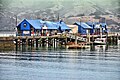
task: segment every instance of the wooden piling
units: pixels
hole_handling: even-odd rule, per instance
[[[15,46],[16,44],[16,51],[18,51],[18,39],[15,39],[15,44],[16,42]]]
[[[38,39],[36,39],[36,48],[38,48]]]

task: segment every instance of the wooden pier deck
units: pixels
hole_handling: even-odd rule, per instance
[[[79,43],[84,42],[90,43],[94,41],[94,39],[100,37],[100,35],[88,35],[90,36],[86,35],[87,36],[83,35],[85,36],[81,35],[80,36],[73,34],[63,34],[65,35],[60,35],[44,36],[9,36],[5,37],[4,35],[4,37],[0,37],[0,43],[1,41],[0,45],[6,47],[8,46],[2,44],[3,41],[6,45],[5,41],[6,42],[11,41],[12,43],[13,44],[17,46],[15,47],[18,47],[24,45],[39,47],[43,47],[41,46],[48,47],[53,47],[57,48],[59,46],[66,45],[66,46],[68,49],[71,48],[87,48],[90,46],[86,45],[84,46]],[[109,42],[111,44],[117,44],[118,42],[119,39],[120,41],[120,34],[107,34],[109,35],[105,35],[101,36],[107,38],[107,42]],[[71,41],[76,43],[76,45],[67,45],[67,43],[70,42],[71,42]],[[91,40],[88,40],[89,39]]]

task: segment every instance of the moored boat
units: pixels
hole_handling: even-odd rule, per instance
[[[92,43],[95,45],[106,45],[107,41],[106,42],[106,38],[99,38],[95,39],[96,40]]]

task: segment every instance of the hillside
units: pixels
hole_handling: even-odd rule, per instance
[[[120,1],[118,0],[86,0],[6,0],[0,0],[0,29],[3,30],[13,30],[15,26],[16,22],[16,15],[17,17],[17,23],[19,23],[22,19],[26,18],[27,19],[35,19],[37,18],[49,20],[57,20],[59,13],[60,18],[64,18],[69,19],[69,17],[74,17],[72,16],[78,17],[82,15],[88,16],[91,15],[110,15],[116,15],[114,16],[120,15]]]

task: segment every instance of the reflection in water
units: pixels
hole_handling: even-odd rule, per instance
[[[120,80],[120,75],[119,77],[120,71],[120,50],[119,46],[104,46],[98,45],[93,47],[94,50],[84,49],[80,49],[76,50],[76,49],[71,50],[67,49],[55,49],[37,48],[39,49],[24,46],[24,47],[19,48],[17,52],[16,51],[2,52],[0,54],[0,80]]]
[[[100,51],[104,51],[104,52],[108,49],[108,45],[96,45],[95,48],[95,50]]]

